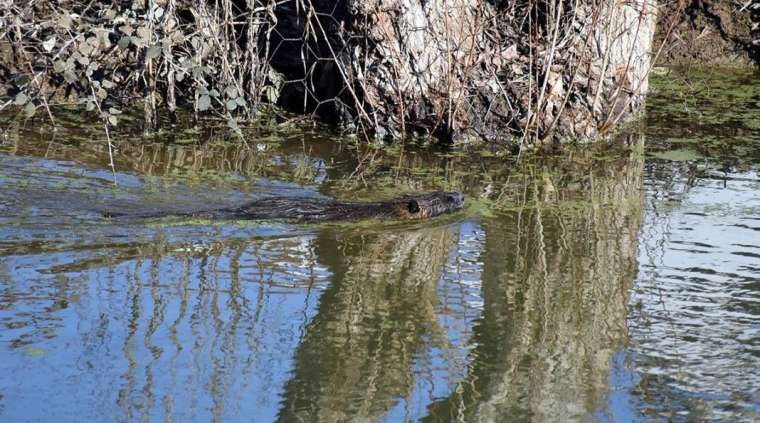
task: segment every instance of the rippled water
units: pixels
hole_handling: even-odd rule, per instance
[[[661,80],[645,123],[607,146],[586,146],[557,157],[523,157],[519,162],[491,158],[490,152],[439,153],[365,149],[300,131],[253,132],[246,147],[191,132],[183,145],[120,141],[114,173],[107,167],[108,155],[100,135],[66,127],[51,135],[43,125],[15,123],[0,140],[0,421],[430,421],[760,421],[760,128],[753,112],[760,109],[755,76],[744,73],[731,76],[700,75],[691,85],[745,87],[738,90],[694,94],[676,108],[670,90],[679,81]],[[423,222],[359,222],[350,224],[302,225],[285,222],[219,222],[183,220],[105,219],[101,213],[186,210],[228,206],[266,196],[327,196],[348,199],[374,199],[433,189],[464,190],[469,204],[463,212]]]
[[[692,419],[756,420],[760,417],[760,266],[760,177],[755,170],[695,181],[691,187],[682,179],[669,186],[654,177],[647,185],[648,206],[642,232],[639,259],[641,269],[636,287],[632,294],[633,309],[629,317],[630,336],[636,341],[627,352],[633,369],[640,369],[637,393],[642,396],[644,412]],[[651,169],[652,176],[661,171],[679,175],[686,169]]]

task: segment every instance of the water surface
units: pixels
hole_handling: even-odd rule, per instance
[[[249,130],[245,146],[217,131],[185,132],[156,140],[118,139],[113,172],[99,129],[82,127],[74,115],[55,133],[40,122],[5,123],[0,158],[0,421],[427,421],[760,421],[760,131],[756,121],[760,102],[756,75],[739,72],[692,75],[686,84],[679,76],[660,77],[645,120],[607,145],[587,146],[549,157],[498,158],[490,149],[438,152],[410,148],[375,149],[288,127]],[[175,219],[103,219],[103,211],[133,213],[226,207],[266,196],[320,196],[367,200],[432,189],[464,190],[469,205],[462,212],[422,222],[360,222],[348,224],[302,225],[285,222],[217,222]],[[692,96],[677,98],[678,87],[690,87]]]

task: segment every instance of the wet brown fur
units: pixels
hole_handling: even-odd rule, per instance
[[[175,213],[169,212],[144,214],[133,217],[154,218],[177,216],[216,219],[262,220],[277,219],[313,222],[346,220],[379,219],[407,220],[428,218],[458,210],[464,206],[464,197],[462,193],[437,191],[428,193],[404,196],[385,201],[364,203],[354,202],[342,202],[330,199],[322,199],[306,197],[273,197],[256,200],[238,207],[203,211]],[[106,214],[110,217],[115,217],[115,214]]]

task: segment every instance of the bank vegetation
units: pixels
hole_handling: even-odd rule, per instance
[[[721,3],[744,20],[749,31],[733,38],[724,28],[729,19],[719,19],[707,2],[657,4],[654,0],[609,1],[605,0],[336,0],[117,0],[98,2],[0,0],[0,109],[14,108],[27,116],[42,113],[55,122],[55,104],[76,103],[102,122],[107,132],[119,123],[122,112],[139,110],[145,131],[210,116],[224,119],[234,132],[242,120],[254,119],[273,106],[337,125],[345,130],[382,138],[431,137],[444,142],[477,139],[524,144],[598,138],[641,111],[655,59],[672,42],[680,27],[702,16],[720,36],[739,46],[745,56],[757,58],[757,28],[752,26],[760,10],[753,4],[731,1]],[[659,11],[666,11],[668,19],[660,17],[659,43],[653,44]]]

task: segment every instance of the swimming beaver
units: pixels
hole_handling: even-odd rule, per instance
[[[365,203],[341,202],[330,199],[320,199],[301,197],[274,197],[257,200],[238,207],[182,213],[170,212],[138,215],[134,217],[155,218],[173,216],[182,216],[199,218],[252,220],[265,219],[283,219],[310,222],[325,221],[370,219],[368,218],[411,219],[421,219],[455,211],[464,206],[464,194],[457,192],[437,192],[403,196],[386,201]],[[106,214],[106,217],[116,217],[118,214]]]

